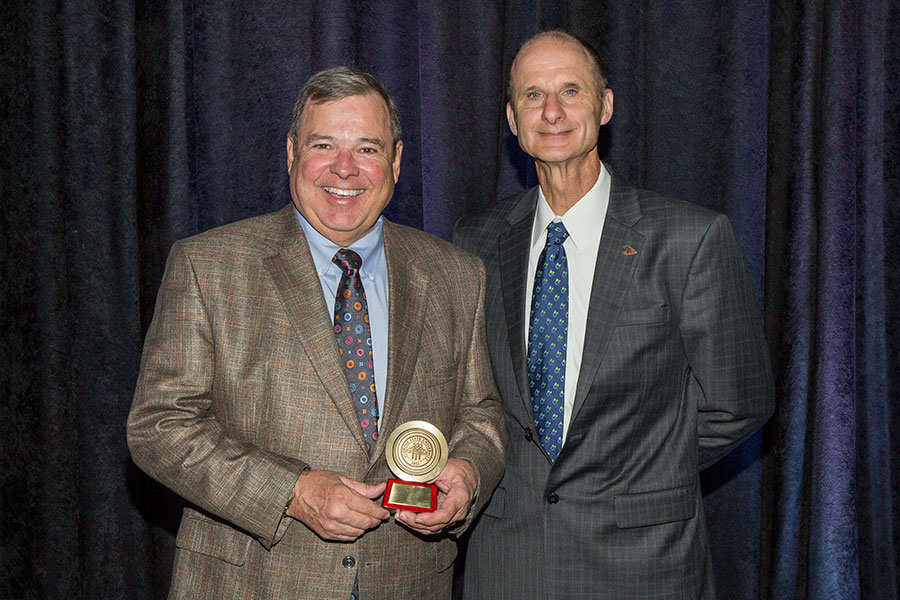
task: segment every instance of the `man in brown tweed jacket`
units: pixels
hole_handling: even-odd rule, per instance
[[[286,146],[293,204],[275,213],[231,224],[178,242],[171,251],[142,358],[141,372],[128,424],[128,442],[136,464],[189,501],[177,537],[171,598],[261,598],[346,599],[357,593],[362,600],[449,598],[457,534],[464,530],[492,491],[503,471],[506,431],[487,353],[483,311],[485,273],[480,260],[420,231],[394,224],[381,217],[399,175],[402,146],[397,107],[374,77],[353,68],[336,68],[313,75],[299,96]],[[367,450],[357,404],[351,394],[344,358],[339,357],[331,309],[342,270],[330,257],[343,248],[361,254],[360,278],[369,298],[378,428],[371,453]],[[385,458],[385,441],[396,426],[410,420],[426,420],[445,433],[450,459],[435,481],[440,492],[435,513],[398,512],[392,517],[379,503],[390,474]]]

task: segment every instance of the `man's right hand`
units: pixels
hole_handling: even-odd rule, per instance
[[[352,542],[366,531],[373,528],[389,518],[390,513],[372,500],[383,494],[386,484],[370,485],[349,479],[338,473],[326,470],[308,470],[301,473],[294,487],[292,500],[287,509],[288,516],[298,519],[325,540]]]

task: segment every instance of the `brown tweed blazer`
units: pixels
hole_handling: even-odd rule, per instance
[[[357,576],[363,600],[449,598],[456,544],[452,536],[421,537],[390,520],[351,543],[325,542],[300,523],[281,515],[299,473],[306,467],[332,470],[373,485],[391,476],[384,457],[385,433],[369,458],[337,352],[329,313],[305,238],[290,205],[279,212],[235,223],[178,242],[172,249],[145,344],[140,376],[128,424],[128,439],[133,458],[140,467],[189,501],[178,534],[171,598],[298,598],[347,600]],[[421,419],[435,424],[448,438],[451,456],[470,460],[480,472],[479,511],[503,472],[506,431],[486,349],[483,308],[485,274],[481,261],[426,233],[385,221],[384,233],[389,285],[389,339],[387,387],[382,420],[383,433],[408,420]]]

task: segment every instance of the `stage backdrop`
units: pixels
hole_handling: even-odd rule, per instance
[[[608,0],[404,1],[14,0],[0,6],[2,199],[2,411],[0,415],[0,598],[165,598],[181,502],[130,463],[124,430],[145,333],[168,250],[174,240],[232,221],[277,209],[288,202],[285,143],[294,97],[311,72],[339,64],[354,64],[379,76],[401,106],[405,148],[400,181],[388,217],[447,238],[455,219],[535,182],[533,168],[506,129],[503,96],[508,65],[520,42],[543,28],[564,27],[595,44],[606,59],[616,112],[602,135],[601,155],[624,178],[728,214],[760,298],[778,384],[778,411],[764,431],[702,476],[716,573],[721,598],[897,599],[900,537],[900,251],[900,7],[895,0],[630,2]]]

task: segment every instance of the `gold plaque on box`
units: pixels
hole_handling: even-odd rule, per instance
[[[433,425],[424,421],[409,421],[397,427],[389,436],[386,447],[386,459],[391,470],[399,479],[389,479],[382,506],[422,512],[435,511],[437,492],[436,486],[424,483],[436,477],[443,469],[446,464],[449,452],[445,436]]]

